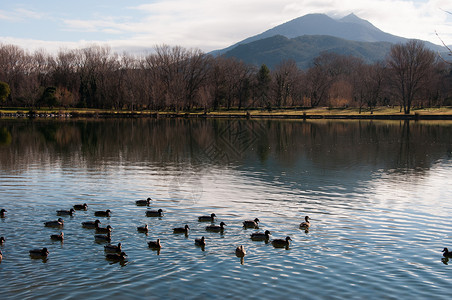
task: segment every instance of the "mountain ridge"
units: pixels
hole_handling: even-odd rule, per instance
[[[315,44],[325,42],[326,36],[330,36],[329,42],[335,41],[339,43],[338,47],[342,49],[338,54],[354,53],[358,48],[367,50],[357,51],[361,53],[360,57],[366,61],[371,62],[383,57],[389,52],[390,44],[405,43],[410,39],[397,36],[384,32],[376,27],[368,21],[360,18],[353,13],[339,19],[335,19],[330,17],[325,14],[308,14],[291,20],[276,26],[261,33],[247,38],[226,48],[210,52],[214,55],[224,55],[228,57],[235,57],[248,63],[255,62],[257,57],[261,57],[263,62],[270,66],[275,63],[267,63],[266,60],[275,61],[271,56],[272,53],[284,60],[291,59],[295,60],[297,65],[306,67],[307,63],[300,55],[304,48],[309,48],[310,54],[304,56],[317,56],[324,51],[335,51],[333,45],[327,49],[320,47],[317,51],[308,45],[306,36],[312,36],[316,37],[311,41]],[[443,47],[429,42],[425,42],[427,47],[438,52],[444,51]],[[376,53],[370,49],[371,45],[375,45],[378,50],[383,53]],[[295,40],[291,40],[300,37],[304,37],[302,42]],[[283,53],[298,53],[298,55],[288,55],[284,56]],[[353,42],[376,43],[376,44],[357,44]],[[288,38],[288,40],[278,38],[270,39],[277,36]],[[272,51],[266,48],[272,44]],[[276,43],[282,43],[277,47],[275,47]],[[252,51],[252,53],[246,53],[246,51]],[[391,43],[389,44],[378,44],[380,43]],[[293,49],[288,49],[291,47],[296,47]],[[365,57],[368,53],[370,57]],[[343,41],[349,41],[349,44]],[[263,40],[267,41],[259,42]]]
[[[293,60],[300,69],[307,69],[310,65],[314,58],[323,52],[333,52],[344,55],[350,55],[359,58],[368,63],[372,63],[384,59],[393,44],[386,42],[371,42],[351,41],[335,37],[323,35],[308,35],[292,38],[288,38],[281,35],[271,37],[240,45],[223,54],[227,57],[234,57],[257,66],[265,64],[271,69],[278,65],[281,62],[285,60]]]
[[[261,39],[271,37],[277,35],[281,35],[290,38],[306,35],[328,35],[349,40],[370,42],[385,41],[395,43],[402,42],[406,42],[408,39],[389,34],[380,30],[369,22],[356,16],[355,14],[350,14],[340,19],[334,19],[324,14],[307,14],[276,26],[261,33],[247,38],[224,49],[213,51],[216,54],[221,54],[226,52],[241,44],[249,43]]]

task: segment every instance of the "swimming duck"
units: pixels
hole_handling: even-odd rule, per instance
[[[106,258],[107,260],[116,261],[120,261],[124,260],[127,255],[125,252],[120,252],[122,253],[110,253],[106,254]]]
[[[254,228],[258,229],[259,228],[258,226],[259,220],[260,219],[256,218],[253,220],[245,220],[243,223],[244,228]]]
[[[160,239],[155,240],[157,241],[149,241],[148,243],[148,247],[152,249],[161,249],[161,246]]]
[[[449,252],[448,248],[445,248],[441,251],[443,252],[443,256],[447,258],[452,258],[452,252]]]
[[[199,239],[195,239],[195,245],[199,246],[204,247],[206,246],[205,237],[203,236]]]
[[[75,211],[72,207],[70,210],[61,210],[55,211],[58,213],[56,214],[62,216],[65,215],[73,216],[73,215]]]
[[[157,210],[158,211],[154,210],[147,210],[146,212],[146,216],[149,217],[161,217],[163,214],[163,210],[161,209]]]
[[[237,257],[243,257],[247,254],[246,253],[245,249],[243,245],[241,245],[237,247],[235,251]]]
[[[92,221],[82,222],[82,227],[90,229],[95,229],[99,228],[99,224],[102,223],[98,220],[94,221]]]
[[[309,216],[305,216],[305,221],[300,224],[300,228],[303,229],[309,229],[310,225],[309,218],[310,220]]]
[[[2,235],[2,237],[0,237],[0,245],[3,245],[4,241],[5,243],[5,239]]]
[[[183,226],[185,227],[179,228],[173,228],[173,233],[183,233],[188,234],[189,229],[190,229],[188,225]]]
[[[268,230],[267,229],[264,233],[260,232],[253,233],[250,235],[252,240],[257,241],[265,241],[269,239],[269,235],[271,235],[270,231]]]
[[[64,240],[64,233],[62,232],[58,235],[52,235],[49,237],[53,240],[62,241]]]
[[[291,239],[288,235],[285,239],[275,239],[271,242],[274,247],[289,247]]]
[[[111,232],[113,228],[109,225],[105,227],[97,227],[96,229],[96,233],[99,234],[104,234],[111,233]]]
[[[220,232],[224,231],[224,226],[225,226],[227,225],[223,222],[221,222],[219,226],[217,225],[211,225],[206,227],[206,229],[207,231]]]
[[[49,252],[47,248],[43,248],[41,249],[34,249],[29,251],[31,257],[34,258],[46,258],[48,256]]]
[[[146,224],[143,226],[141,226],[137,227],[137,231],[140,232],[144,233],[148,233],[148,225]]]
[[[82,204],[77,204],[72,207],[76,210],[87,210],[88,207],[86,203]]]
[[[106,211],[95,211],[94,214],[95,216],[104,217],[110,217],[111,212],[108,208]]]
[[[106,235],[95,235],[95,241],[98,242],[111,242],[111,233],[107,233]]]
[[[120,253],[121,251],[121,247],[122,247],[121,243],[118,243],[118,245],[114,245],[110,244],[104,246],[104,250],[105,252],[114,253]]]
[[[0,217],[3,217],[1,218],[5,217],[5,212],[8,212],[4,209],[1,209],[0,212]]]
[[[215,217],[216,217],[215,213],[213,213],[209,216],[199,216],[198,219],[199,222],[214,222]]]
[[[150,201],[153,199],[149,198],[145,199],[147,200],[137,200],[136,203],[137,206],[148,206],[150,205]]]
[[[64,220],[61,218],[57,219],[59,220],[53,221],[49,221],[44,223],[45,227],[49,227],[62,228],[64,225]]]

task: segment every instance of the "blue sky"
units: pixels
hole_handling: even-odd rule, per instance
[[[198,48],[206,52],[226,47],[245,38],[262,32],[275,26],[300,16],[311,13],[325,13],[334,17],[341,17],[353,12],[358,16],[369,21],[380,29],[389,33],[410,38],[428,40],[437,44],[442,43],[435,34],[435,30],[447,44],[452,44],[452,15],[444,11],[452,12],[452,0],[286,0],[121,0],[79,0],[75,1],[53,0],[0,0],[0,43],[17,45],[30,50],[43,48],[54,52],[61,48],[77,48],[92,44],[108,45],[118,51],[130,51],[148,49],[161,44],[178,45],[189,48]]]

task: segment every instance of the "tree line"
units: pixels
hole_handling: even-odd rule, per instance
[[[330,107],[356,107],[360,109],[371,109],[381,105],[399,106],[406,114],[414,107],[452,106],[452,66],[440,59],[437,54],[427,49],[422,42],[413,40],[406,43],[393,46],[386,60],[370,64],[364,62],[359,58],[331,53],[322,53],[314,59],[310,68],[302,71],[293,60],[284,61],[271,70],[264,65],[257,67],[232,58],[209,55],[198,49],[188,49],[178,46],[172,47],[165,45],[156,46],[153,52],[145,55],[120,54],[114,52],[107,46],[94,45],[83,49],[61,50],[55,54],[49,54],[42,50],[30,53],[17,46],[0,44],[0,100],[2,106],[38,108],[44,107],[124,109],[133,110],[167,110],[178,111],[261,108],[265,109],[311,107],[325,106]]]

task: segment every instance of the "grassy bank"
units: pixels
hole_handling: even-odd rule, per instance
[[[210,111],[206,113],[203,111],[193,111],[189,112],[181,111],[177,112],[165,111],[154,111],[144,110],[140,111],[120,110],[94,109],[85,109],[81,108],[73,109],[59,109],[43,108],[34,110],[32,116],[37,117],[209,117],[254,118],[285,118],[290,119],[309,118],[325,118],[378,119],[390,118],[403,119],[429,118],[440,119],[452,119],[452,107],[432,108],[413,109],[410,115],[406,115],[397,107],[377,107],[373,111],[367,110],[363,110],[360,112],[358,108],[330,108],[323,107],[319,108],[291,109],[283,109],[263,110],[259,109],[239,110],[235,109],[227,110]],[[1,108],[0,113],[3,117],[30,117],[30,110],[23,108]]]

